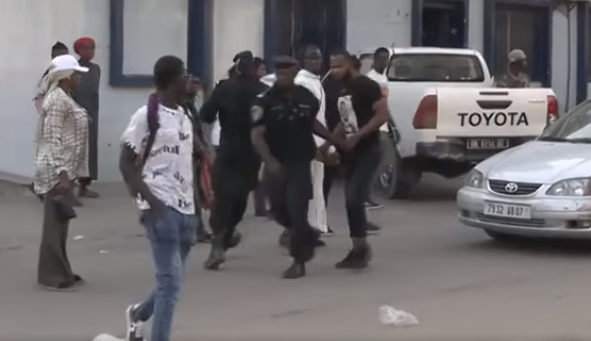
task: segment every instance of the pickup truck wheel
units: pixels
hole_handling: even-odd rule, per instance
[[[408,176],[413,171],[404,166],[396,146],[393,141],[382,138],[381,148],[382,150],[381,157],[381,161],[374,179],[374,188],[385,197],[389,199],[407,199],[411,192],[413,185],[417,183],[420,176]]]

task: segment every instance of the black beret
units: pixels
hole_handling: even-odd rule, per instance
[[[233,61],[235,63],[243,59],[254,59],[254,56],[252,52],[247,50],[248,51],[243,51],[238,53],[234,56]]]
[[[300,63],[295,59],[289,56],[279,56],[281,57],[277,57],[274,61],[274,65],[277,70],[292,68],[293,67],[297,67]]]

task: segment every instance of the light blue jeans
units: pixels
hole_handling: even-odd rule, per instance
[[[156,288],[147,300],[140,304],[133,314],[136,321],[148,321],[152,316],[152,341],[169,341],[171,333],[174,312],[180,293],[182,281],[184,274],[185,262],[195,241],[198,221],[195,215],[189,215],[183,214],[171,208],[167,208],[163,214],[157,215],[150,210],[142,212],[142,222],[146,229],[152,252],[156,271]]]

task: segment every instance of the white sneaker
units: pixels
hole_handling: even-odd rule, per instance
[[[134,321],[133,314],[135,310],[139,307],[139,303],[134,305],[130,305],[126,310],[126,323],[127,328],[126,335],[126,341],[144,341],[142,323],[141,321]]]

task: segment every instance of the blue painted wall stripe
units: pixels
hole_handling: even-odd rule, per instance
[[[207,52],[211,50],[213,34],[213,24],[211,19],[213,16],[213,0],[189,0],[188,6],[187,57],[187,68],[190,73],[199,77],[202,79],[203,84],[209,85],[213,82],[211,71],[212,67],[211,62],[211,55]]]
[[[267,66],[272,73],[272,64],[270,61],[275,57],[275,53],[277,45],[279,27],[278,8],[277,0],[265,0],[264,3],[264,58],[267,62]]]

